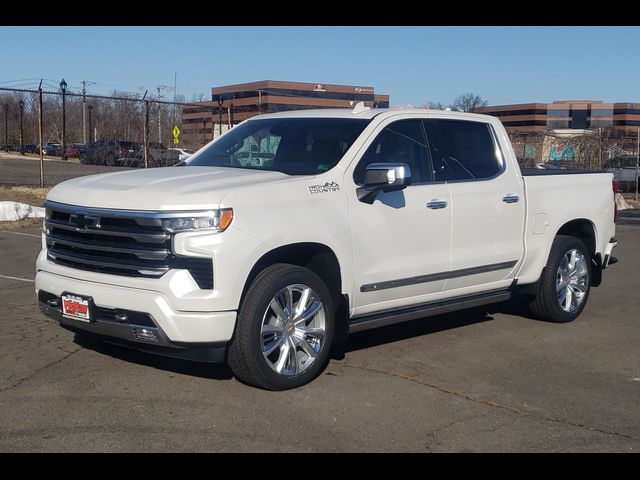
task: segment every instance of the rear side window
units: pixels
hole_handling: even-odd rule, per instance
[[[432,161],[434,181],[449,181],[490,178],[499,173],[501,168],[496,152],[489,125],[485,123],[455,120],[428,119],[423,121],[427,135]]]

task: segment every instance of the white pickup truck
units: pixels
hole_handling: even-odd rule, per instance
[[[529,174],[521,172],[504,128],[497,118],[482,115],[414,109],[371,109],[359,105],[351,111],[336,109],[301,111],[264,115],[245,121],[194,154],[180,166],[79,177],[56,186],[48,195],[41,252],[37,261],[36,289],[41,311],[76,333],[97,335],[104,340],[166,355],[217,362],[227,361],[238,379],[254,386],[276,390],[295,388],[312,380],[325,368],[333,342],[344,342],[348,333],[510,299],[517,292],[540,318],[558,322],[573,321],[585,307],[591,286],[597,286],[607,265],[613,262],[615,205],[611,174],[534,171]]]

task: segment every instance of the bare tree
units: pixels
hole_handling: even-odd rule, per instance
[[[521,168],[532,168],[541,163],[544,163],[543,156],[543,144],[546,133],[545,131],[525,131],[509,130],[508,134],[517,159]]]
[[[442,103],[428,100],[425,104],[420,107],[423,108],[434,109],[439,110],[445,110],[447,107]]]
[[[458,96],[454,101],[451,106],[452,109],[456,111],[466,112],[470,112],[477,108],[487,106],[488,102],[479,96],[469,92]]]

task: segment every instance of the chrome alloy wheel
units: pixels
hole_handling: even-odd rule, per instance
[[[578,249],[571,249],[563,255],[562,259],[558,268],[556,283],[556,289],[558,301],[561,308],[566,312],[571,313],[575,312],[584,300],[589,284],[588,265],[584,255]]]
[[[292,376],[301,374],[315,361],[322,348],[326,335],[325,309],[317,293],[310,287],[300,284],[294,284],[281,289],[272,299],[263,315],[260,338],[262,353],[269,366],[277,373],[284,376]]]

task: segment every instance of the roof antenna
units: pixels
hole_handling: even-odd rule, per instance
[[[364,101],[359,101],[354,107],[351,113],[355,115],[371,110],[371,108],[366,106],[365,107]]]

